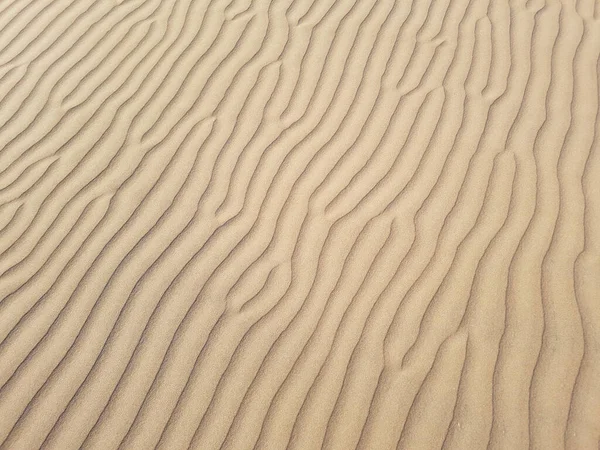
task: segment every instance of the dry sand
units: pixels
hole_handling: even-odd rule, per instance
[[[4,450],[139,449],[355,449],[599,449],[600,436],[600,167],[599,104],[600,4],[592,0],[5,0],[0,3],[0,448]]]

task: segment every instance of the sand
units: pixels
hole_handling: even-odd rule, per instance
[[[587,0],[0,0],[0,450],[143,449],[367,450],[394,449],[598,449],[600,441],[600,4]]]

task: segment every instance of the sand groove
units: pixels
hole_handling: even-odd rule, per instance
[[[600,11],[593,0],[15,0],[0,4],[0,449],[297,449],[599,449],[600,436]]]

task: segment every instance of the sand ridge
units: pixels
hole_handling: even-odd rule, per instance
[[[600,13],[596,0],[15,0],[0,2],[0,449],[294,449],[598,449],[600,444],[600,60]]]

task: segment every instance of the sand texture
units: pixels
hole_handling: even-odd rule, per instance
[[[325,450],[449,449],[460,450],[599,450],[600,435],[600,3],[589,0],[0,0],[0,450],[74,449]]]

